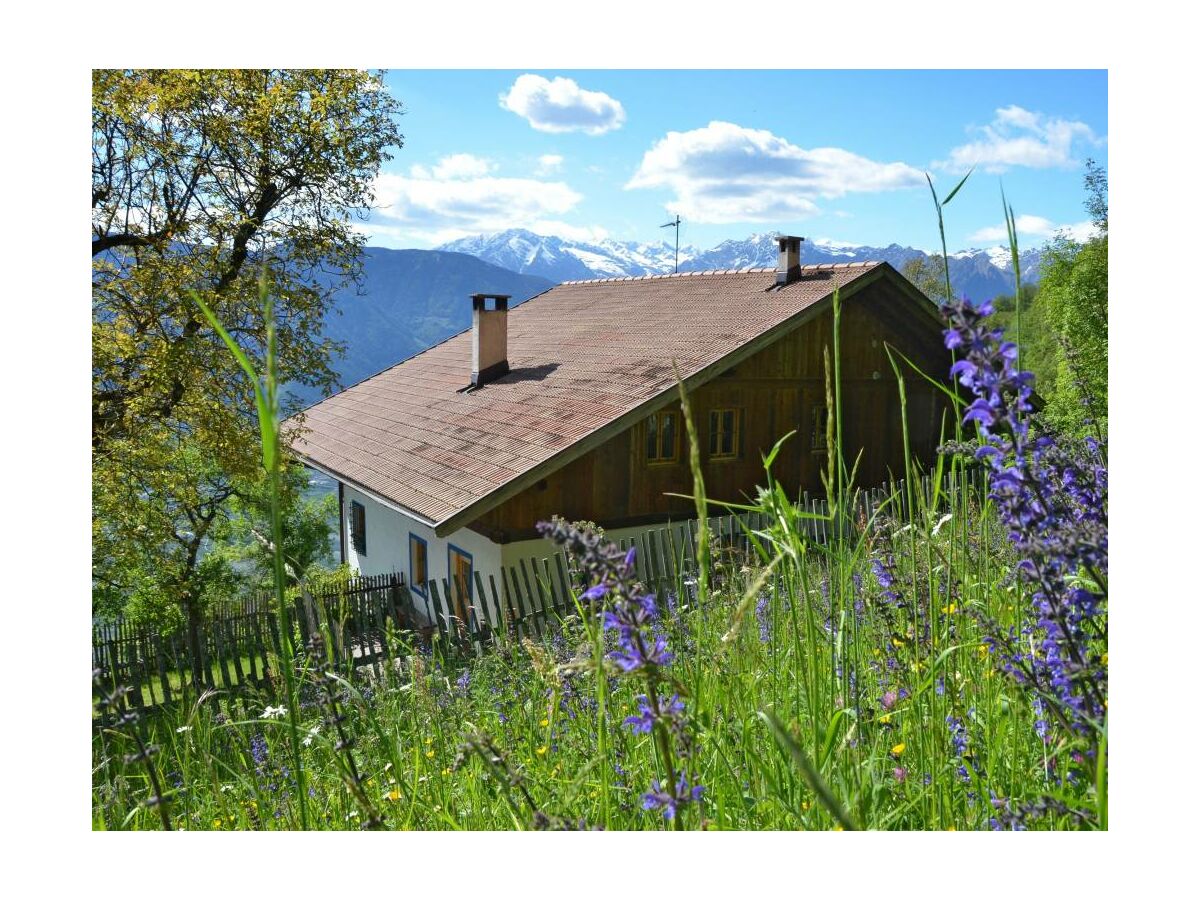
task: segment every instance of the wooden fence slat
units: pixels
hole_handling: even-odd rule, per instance
[[[427,587],[432,600],[433,614],[432,622],[435,636],[439,635],[446,631],[448,623],[443,616],[439,594],[437,586],[436,579],[430,578],[427,583]]]
[[[566,566],[564,554],[558,551],[554,556],[559,582],[559,586],[562,598],[563,605],[565,609],[573,609],[574,605],[572,597],[572,591],[566,575]]]
[[[506,591],[511,590],[511,601],[515,604],[516,614],[513,620],[518,638],[526,637],[529,633],[529,627],[526,617],[526,612],[523,607],[517,572],[514,567],[502,567],[502,579],[505,585]]]
[[[530,612],[531,624],[536,635],[540,638],[542,634],[542,630],[538,620],[538,610],[536,606],[527,568],[524,559],[519,559],[518,563],[525,589]]]

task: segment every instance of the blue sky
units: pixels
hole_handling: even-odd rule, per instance
[[[947,210],[947,238],[951,250],[1002,243],[1001,180],[1018,217],[1023,246],[1039,244],[1059,228],[1084,229],[1082,161],[1090,155],[1107,168],[1108,79],[1105,71],[460,71],[392,71],[387,74],[387,87],[404,105],[404,146],[380,173],[377,209],[367,225],[370,243],[389,247],[428,247],[460,236],[517,227],[568,237],[650,241],[673,237],[658,226],[678,212],[683,218],[682,242],[704,248],[754,232],[780,231],[853,244],[900,244],[933,249],[939,239],[924,172],[944,195],[972,162],[976,172]]]

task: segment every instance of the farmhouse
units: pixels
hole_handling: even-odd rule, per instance
[[[784,237],[777,267],[564,283],[509,310],[504,296],[474,295],[473,327],[307,409],[293,448],[302,462],[333,477],[339,484],[342,558],[362,574],[402,573],[418,593],[431,577],[467,587],[454,605],[468,603],[473,570],[489,573],[550,548],[538,539],[534,524],[555,514],[597,522],[616,538],[653,524],[695,515],[690,501],[670,495],[692,492],[687,443],[672,364],[676,366],[691,396],[709,497],[735,501],[752,494],[763,476],[762,457],[786,433],[796,431],[776,458],[772,473],[789,492],[818,491],[826,452],[825,351],[832,344],[832,294],[840,291],[844,447],[850,461],[860,452],[857,483],[876,486],[904,467],[898,388],[884,346],[891,345],[928,373],[943,375],[951,366],[935,305],[886,262],[801,266],[800,238]],[[915,458],[927,463],[935,452],[945,411],[936,388],[916,375],[906,379],[909,442]]]

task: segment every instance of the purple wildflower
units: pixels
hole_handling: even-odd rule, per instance
[[[643,808],[647,810],[661,809],[664,818],[668,820],[674,819],[680,805],[699,800],[705,788],[699,785],[689,786],[686,775],[680,774],[674,788],[661,786],[659,780],[653,780],[650,791],[643,795]]]
[[[1031,435],[1030,422],[1034,411],[1032,374],[1015,370],[1016,346],[1002,340],[1002,330],[989,326],[990,304],[975,307],[964,301],[946,305],[945,346],[963,352],[950,371],[976,396],[963,419],[976,422],[983,442],[974,455],[989,469],[991,492],[1019,556],[1016,575],[1032,589],[1034,621],[1021,636],[992,629],[987,642],[996,653],[1000,668],[1040,698],[1038,733],[1049,730],[1044,711],[1094,743],[1106,713],[1107,669],[1103,655],[1107,567],[1107,469],[1101,444],[1092,439],[1073,451],[1048,434]],[[1091,585],[1079,584],[1079,575],[1086,575]]]
[[[770,599],[769,595],[764,593],[760,595],[755,608],[755,613],[759,626],[759,632],[760,642],[765,643],[769,642],[771,638]]]
[[[638,697],[638,714],[627,717],[625,723],[637,733],[657,732],[668,750],[663,756],[668,776],[661,784],[656,780],[644,798],[645,809],[662,809],[665,818],[674,818],[680,805],[698,799],[703,789],[697,785],[689,787],[687,771],[676,771],[675,763],[689,760],[693,750],[683,701],[676,694],[666,701],[658,692],[664,678],[660,671],[673,660],[665,635],[657,630],[659,615],[654,596],[645,592],[635,573],[636,552],[632,548],[624,554],[611,542],[604,541],[594,534],[559,521],[537,523],[543,536],[564,547],[592,583],[583,593],[583,597],[601,604],[600,618],[604,630],[615,632],[617,647],[607,657],[623,675],[641,677],[646,685],[646,692]]]

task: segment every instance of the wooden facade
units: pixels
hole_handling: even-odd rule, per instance
[[[784,434],[795,431],[776,459],[772,472],[793,497],[803,488],[816,496],[822,493],[821,473],[827,464],[825,351],[832,357],[833,313],[830,307],[751,356],[735,360],[691,394],[707,493],[711,499],[737,501],[753,496],[763,477],[762,458]],[[470,528],[500,544],[537,537],[534,524],[557,513],[571,520],[590,520],[612,529],[694,516],[692,501],[668,495],[692,493],[686,434],[677,400],[645,418],[507,500],[470,524]],[[850,465],[862,450],[855,483],[873,487],[903,473],[904,459],[898,384],[884,344],[892,346],[932,377],[947,381],[951,361],[932,305],[884,277],[852,295],[842,306],[840,345],[844,453]],[[910,449],[915,460],[929,466],[944,429],[953,423],[941,392],[914,371],[904,372]],[[667,431],[672,431],[673,448],[665,446]]]

